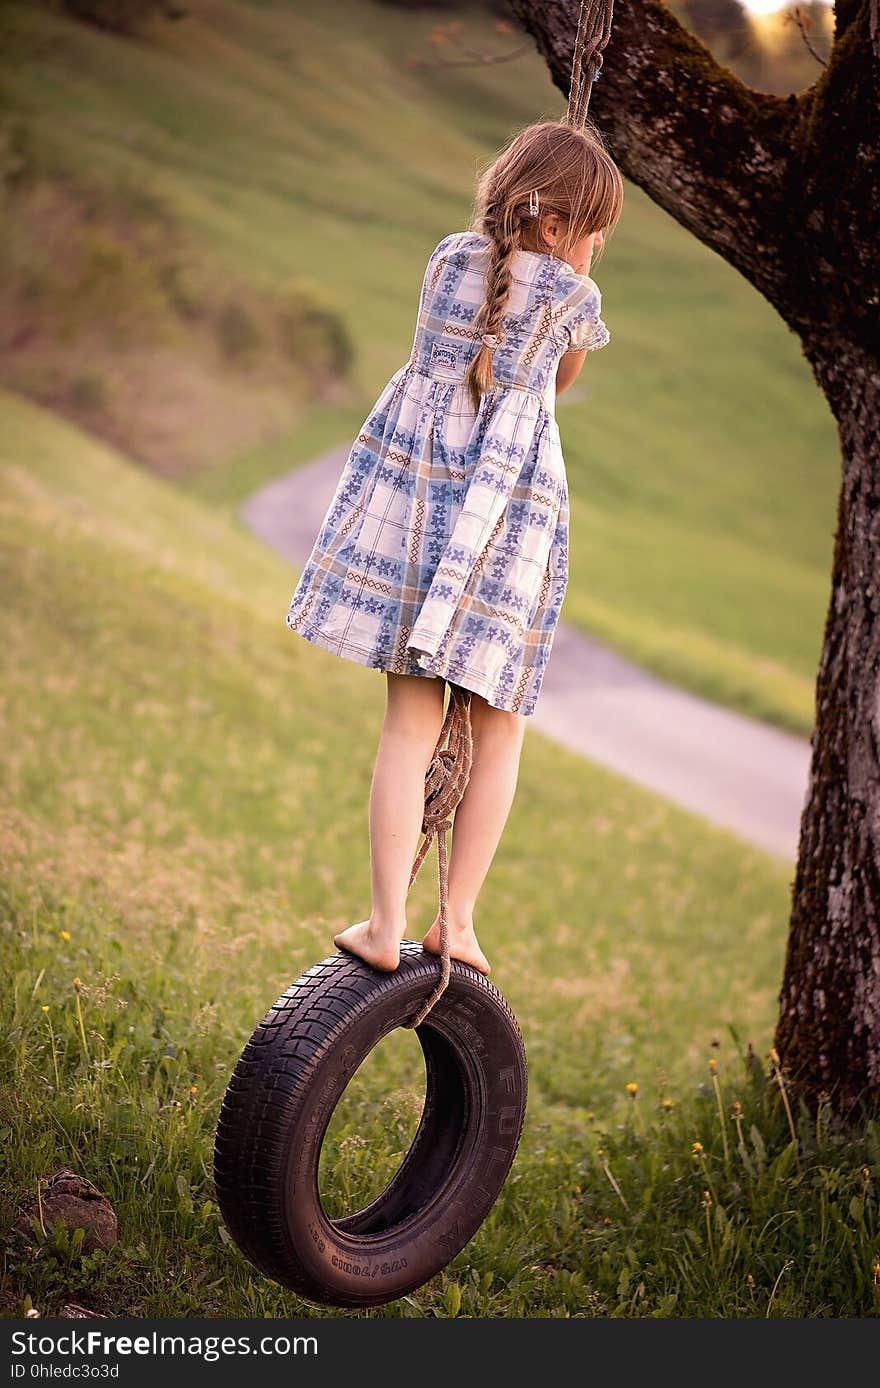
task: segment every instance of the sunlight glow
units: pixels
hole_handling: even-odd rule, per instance
[[[745,8],[755,15],[765,15],[777,12],[782,9],[786,8],[786,0],[740,0]]]
[[[767,15],[775,13],[781,10],[793,8],[789,0],[739,0],[745,9],[756,15]],[[821,0],[821,3],[831,4],[834,0]]]

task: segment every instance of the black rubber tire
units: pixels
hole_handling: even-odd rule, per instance
[[[245,1255],[267,1276],[313,1302],[349,1307],[382,1305],[419,1287],[444,1267],[469,1241],[491,1210],[514,1160],[523,1127],[527,1097],[527,1069],[523,1040],[513,1012],[497,988],[474,969],[453,959],[448,986],[415,1033],[421,1044],[426,1068],[426,1096],[420,1122],[409,1151],[388,1186],[366,1208],[332,1222],[321,1207],[317,1177],[321,1148],[328,1123],[353,1073],[384,1036],[412,1019],[439,977],[439,960],[413,941],[403,941],[399,969],[385,974],[342,950],[309,969],[279,998],[251,1037],[232,1075],[221,1110],[215,1142],[214,1175],[219,1207],[228,1230]]]

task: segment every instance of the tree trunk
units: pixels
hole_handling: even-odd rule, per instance
[[[871,1110],[880,1107],[880,722],[880,482],[877,465],[877,423],[880,416],[880,373],[876,360],[860,359],[842,344],[838,352],[814,362],[815,373],[835,402],[843,452],[843,477],[839,496],[831,591],[816,690],[816,715],[809,782],[801,822],[801,832],[776,1047],[793,1080],[810,1099],[827,1090],[839,1112],[849,1113],[863,1101]]]
[[[880,201],[878,197],[880,56],[879,0],[836,0],[834,48],[814,87],[783,98],[751,90],[726,69],[656,0],[615,0],[613,31],[588,109],[623,172],[687,229],[736,267],[768,300],[798,337],[839,427],[843,467],[829,607],[817,685],[811,771],[803,815],[776,1045],[791,1082],[809,1102],[828,1092],[839,1110],[852,1111],[860,1101],[880,1109],[880,451],[877,444],[880,413]],[[511,7],[535,39],[556,84],[567,98],[579,5],[572,0],[511,0]]]

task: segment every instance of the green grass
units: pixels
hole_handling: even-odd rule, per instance
[[[75,1239],[50,1228],[35,1260],[17,1233],[5,1237],[0,1309],[20,1315],[28,1297],[46,1315],[70,1296],[115,1315],[325,1315],[259,1276],[223,1236],[210,1179],[212,1142],[221,1096],[246,1039],[274,999],[305,967],[332,952],[332,934],[363,911],[370,889],[366,808],[385,681],[292,636],[283,623],[295,574],[217,509],[187,496],[30,404],[0,395],[4,782],[0,794],[0,949],[3,1076],[0,1217],[7,1231],[19,1200],[57,1163],[82,1171],[106,1192],[120,1216],[121,1243],[109,1253],[84,1256]],[[531,1075],[523,1145],[493,1214],[451,1266],[414,1294],[372,1314],[392,1316],[867,1315],[875,1309],[871,1270],[880,1253],[878,1126],[851,1138],[799,1115],[797,1162],[778,1087],[761,1063],[742,1064],[748,1041],[762,1057],[771,1043],[789,900],[791,868],[529,731],[524,747],[517,799],[478,908],[479,937],[523,1028]],[[331,1209],[362,1197],[396,1166],[417,1118],[423,1075],[416,1038],[400,1030],[372,1054],[333,1121],[320,1184]],[[434,915],[437,886],[433,853],[410,893],[410,933],[417,939]],[[707,1059],[715,1059],[722,1091],[726,1153]],[[742,1150],[731,1111],[742,1104]]]
[[[36,161],[160,201],[216,271],[267,289],[294,279],[339,314],[357,350],[352,385],[360,405],[304,411],[292,436],[237,451],[191,481],[193,489],[229,508],[253,485],[353,436],[376,394],[409,351],[424,260],[441,236],[469,221],[475,171],[518,125],[565,109],[536,54],[490,67],[412,68],[408,58],[429,56],[435,16],[350,0],[323,7],[299,3],[245,4],[214,0],[178,23],[154,26],[149,42],[119,39],[36,8],[5,12],[8,49],[18,57],[4,72],[4,105],[26,128]],[[587,360],[578,385],[558,402],[572,501],[572,573],[564,617],[658,672],[715,700],[805,733],[812,729],[815,679],[828,594],[839,452],[834,424],[793,335],[744,279],[629,184],[623,218],[596,269],[613,343]],[[517,37],[495,33],[484,11],[463,11],[470,39],[493,52],[510,49]]]

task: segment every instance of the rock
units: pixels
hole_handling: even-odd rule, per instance
[[[97,1248],[108,1248],[118,1243],[118,1226],[116,1214],[109,1202],[97,1187],[86,1178],[66,1169],[62,1169],[40,1180],[40,1198],[44,1226],[48,1232],[58,1218],[72,1231],[79,1227],[84,1229],[83,1252],[90,1252]],[[40,1205],[35,1196],[22,1203],[14,1226],[29,1237],[34,1238],[34,1222],[40,1222]]]

